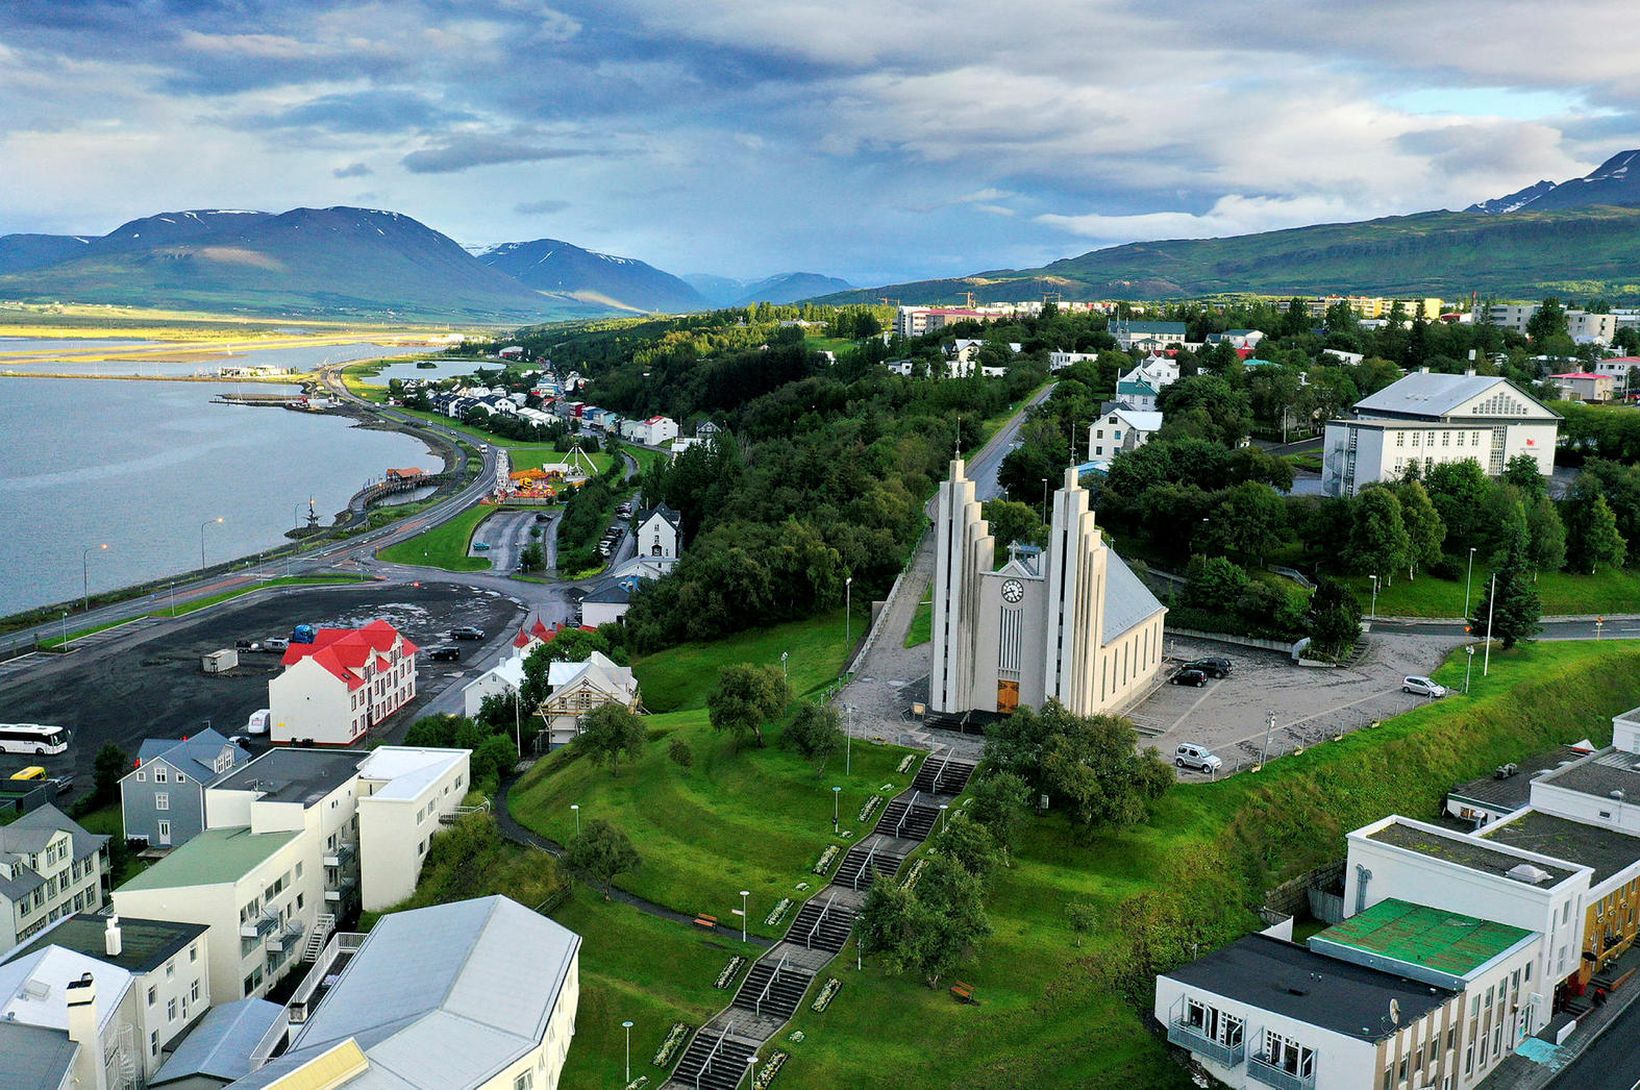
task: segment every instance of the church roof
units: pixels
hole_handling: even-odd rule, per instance
[[[651,518],[658,516],[675,529],[679,528],[681,516],[663,502],[653,507],[640,512],[637,519],[637,524],[640,528],[649,522]]]
[[[1108,554],[1104,627],[1104,644],[1109,644],[1140,623],[1165,609],[1163,605],[1138,577],[1114,549],[1109,549]]]

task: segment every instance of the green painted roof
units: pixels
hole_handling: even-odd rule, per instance
[[[1482,966],[1532,934],[1528,930],[1394,899],[1388,899],[1318,934],[1315,938],[1461,977]]]
[[[247,828],[205,830],[172,852],[159,862],[121,886],[120,890],[142,890],[175,888],[236,882],[299,834],[297,830],[254,834]]]

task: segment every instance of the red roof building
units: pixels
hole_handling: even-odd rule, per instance
[[[282,658],[283,672],[269,682],[270,740],[276,743],[298,742],[325,745],[351,745],[362,739],[373,727],[408,704],[415,697],[415,657],[420,649],[389,623],[379,619],[358,629],[320,628],[311,643],[292,643]]]

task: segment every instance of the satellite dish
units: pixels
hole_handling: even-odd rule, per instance
[[[1389,1017],[1392,1023],[1398,1025],[1400,1020],[1400,1006],[1397,998],[1391,998],[1389,1002]]]

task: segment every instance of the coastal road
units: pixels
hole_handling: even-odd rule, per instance
[[[1553,619],[1542,622],[1542,630],[1536,638],[1546,641],[1588,640],[1599,639],[1640,639],[1640,616],[1608,616],[1602,628],[1597,632],[1593,618],[1573,618]],[[1463,638],[1466,634],[1463,622],[1451,619],[1411,620],[1392,620],[1380,619],[1371,625],[1374,635],[1390,637],[1407,636],[1447,636]]]

